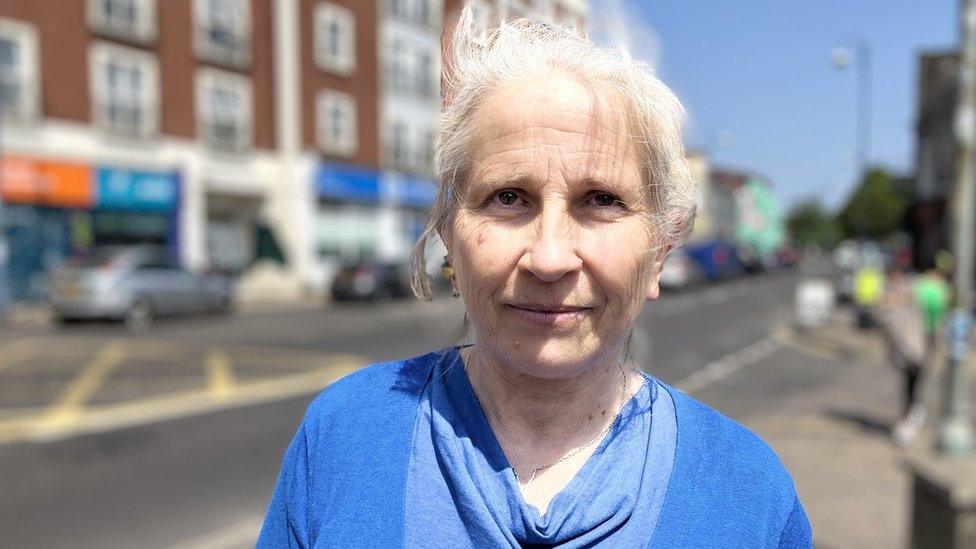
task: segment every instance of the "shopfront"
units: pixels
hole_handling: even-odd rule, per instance
[[[325,281],[329,281],[339,267],[364,260],[374,260],[386,262],[408,262],[412,246],[423,230],[427,213],[436,196],[436,186],[431,181],[396,172],[383,172],[360,166],[338,163],[322,163],[317,168],[314,181],[317,205],[314,233],[319,268]]]
[[[7,271],[10,295],[14,300],[43,301],[47,291],[49,274],[70,255],[97,245],[150,243],[168,246],[176,256],[178,249],[178,176],[176,172],[149,172],[110,167],[97,167],[87,163],[28,158],[8,155],[0,159],[0,229],[5,237],[8,254]]]

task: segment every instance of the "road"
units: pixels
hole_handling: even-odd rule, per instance
[[[164,322],[145,335],[133,336],[114,325],[38,328],[0,335],[0,441],[6,421],[8,438],[0,447],[0,547],[234,547],[252,544],[285,448],[313,394],[307,391],[349,370],[349,360],[369,363],[418,354],[449,344],[460,333],[461,307],[455,300],[427,304],[359,306]],[[811,360],[809,351],[791,346],[787,337],[797,273],[755,276],[679,294],[669,294],[646,306],[635,331],[633,354],[650,373],[691,393],[743,422],[786,404],[794,396],[828,382],[834,370],[800,367]]]

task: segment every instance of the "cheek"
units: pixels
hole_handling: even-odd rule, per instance
[[[630,301],[642,302],[645,288],[650,270],[648,266],[651,255],[652,241],[649,230],[635,224],[626,226],[610,227],[589,234],[585,244],[591,270],[598,283],[607,294],[607,299],[619,307],[626,306]]]

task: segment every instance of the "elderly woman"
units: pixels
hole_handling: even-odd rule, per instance
[[[520,547],[810,547],[810,526],[789,476],[773,452],[751,432],[625,362],[627,341],[644,302],[658,297],[658,279],[667,251],[678,243],[693,215],[692,187],[681,141],[682,108],[670,91],[651,74],[624,55],[605,52],[570,31],[524,21],[502,26],[484,41],[474,39],[465,13],[445,58],[445,101],[441,129],[439,197],[415,252],[417,293],[430,297],[422,251],[435,231],[447,247],[456,293],[463,298],[476,343],[368,367],[331,385],[310,407],[286,455],[258,545],[265,547]]]

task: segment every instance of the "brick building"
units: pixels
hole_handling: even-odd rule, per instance
[[[193,270],[214,269],[239,275],[245,295],[297,296],[322,292],[339,265],[362,258],[405,260],[434,196],[434,163],[439,107],[440,36],[445,13],[460,6],[457,0],[5,0],[0,3],[0,108],[3,118],[0,172],[0,228],[10,247],[10,272],[15,298],[41,299],[49,271],[70,254],[100,244],[156,243],[168,247],[180,263]],[[557,23],[586,26],[585,0],[471,0],[478,24],[519,16],[536,16]],[[281,261],[281,267],[253,268],[264,259]]]

